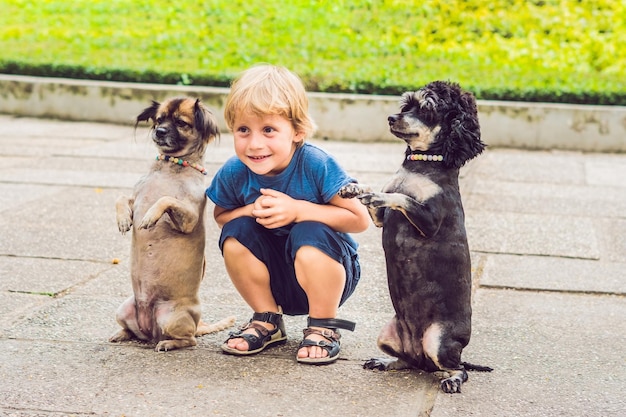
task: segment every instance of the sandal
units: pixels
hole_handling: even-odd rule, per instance
[[[241,356],[252,355],[262,351],[271,345],[285,342],[287,338],[281,312],[277,313],[268,312],[260,313],[255,312],[249,322],[240,327],[238,331],[229,333],[228,339],[222,344],[221,348],[224,353]],[[227,342],[235,338],[243,338],[248,344],[248,351],[242,351],[228,346]],[[275,328],[270,331],[260,324],[253,322],[258,321],[274,324]],[[251,328],[254,329],[257,334],[248,333],[244,333],[244,331]]]
[[[316,319],[308,317],[307,328],[303,330],[304,338],[300,344],[298,350],[304,347],[319,346],[328,352],[327,356],[322,358],[296,357],[297,361],[301,363],[321,365],[319,364],[330,364],[338,359],[340,351],[340,340],[341,336],[337,329],[339,328],[353,331],[355,327],[355,323],[350,321],[338,319]],[[312,334],[320,335],[328,340],[313,341],[307,338]],[[311,326],[316,327],[322,327],[324,330],[312,329]]]

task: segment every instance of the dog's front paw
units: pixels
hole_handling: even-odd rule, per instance
[[[370,191],[370,187],[365,186],[357,183],[349,183],[341,188],[338,192],[339,196],[347,199],[357,197],[362,194]]]
[[[152,227],[157,223],[158,219],[153,219],[147,216],[143,218],[139,226],[139,229],[147,229]]]
[[[374,193],[368,192],[370,193],[363,193],[357,197],[361,203],[370,208],[377,208],[381,207],[386,206],[386,202],[384,194],[378,193]]]
[[[132,219],[129,217],[125,218],[118,218],[117,221],[118,228],[121,234],[123,235],[131,229],[132,225]]]
[[[152,227],[157,223],[160,218],[162,213],[158,212],[153,206],[152,208],[148,210],[142,219],[139,225],[139,229],[147,229]]]
[[[130,230],[133,224],[132,215],[133,217],[133,202],[131,198],[124,196],[120,196],[116,201],[116,220],[120,233],[123,235]]]

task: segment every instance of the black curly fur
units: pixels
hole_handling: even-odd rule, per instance
[[[471,259],[465,226],[465,217],[459,187],[459,169],[469,160],[480,154],[486,146],[481,140],[477,108],[474,96],[455,83],[435,80],[415,92],[407,92],[402,95],[400,112],[387,116],[390,132],[407,143],[406,155],[413,154],[442,155],[443,159],[406,158],[401,167],[378,193],[364,189],[357,197],[366,205],[375,224],[382,228],[382,245],[384,249],[389,292],[396,315],[382,329],[377,341],[380,349],[392,358],[374,359],[366,361],[364,368],[392,370],[412,368],[428,371],[445,371],[441,384],[442,391],[449,393],[461,393],[461,385],[468,379],[467,370],[491,371],[490,367],[461,362],[462,351],[468,345],[471,334]]]
[[[456,83],[445,81],[434,81],[418,90],[426,99],[420,116],[426,124],[439,125],[441,129],[436,139],[429,148],[429,153],[440,154],[444,157],[444,165],[448,167],[459,168],[471,159],[482,153],[486,146],[481,140],[481,136],[476,101],[473,94],[464,90]],[[404,101],[403,105],[418,104]]]

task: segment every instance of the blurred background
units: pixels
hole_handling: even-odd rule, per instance
[[[615,105],[626,105],[626,49],[618,46],[626,44],[626,0],[569,1],[559,0],[493,0],[489,2],[448,0],[391,1],[387,0],[318,1],[216,0],[191,2],[101,0],[42,1],[0,0],[0,73],[85,79],[211,86],[227,86],[238,73],[252,65],[263,62],[286,66],[301,76],[310,91],[395,95],[437,79],[452,80],[473,92],[479,99]]]

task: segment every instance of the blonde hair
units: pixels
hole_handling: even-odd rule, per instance
[[[228,128],[232,131],[236,115],[248,111],[260,116],[265,115],[278,115],[286,118],[291,122],[295,131],[304,133],[304,138],[310,137],[316,130],[315,123],[308,113],[308,98],[303,83],[297,75],[285,68],[272,65],[264,64],[254,66],[243,72],[232,83],[230,92],[226,100],[224,116]],[[297,145],[301,145],[304,141],[300,141]]]

